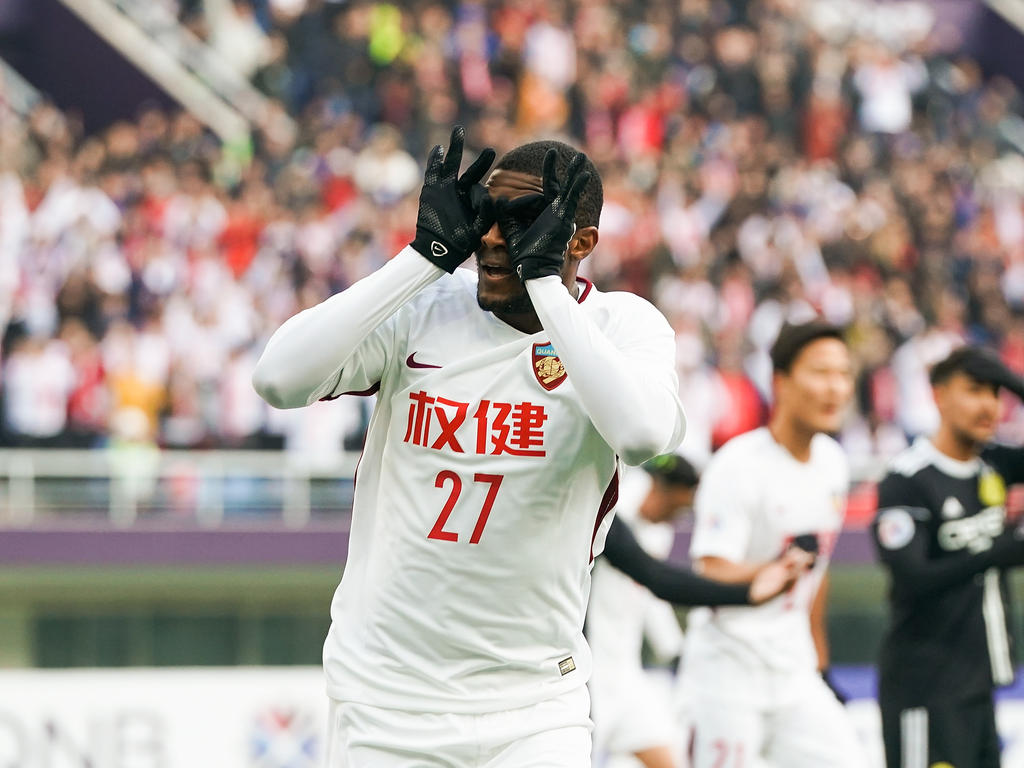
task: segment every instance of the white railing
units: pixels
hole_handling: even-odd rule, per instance
[[[51,521],[101,517],[120,527],[148,520],[182,522],[215,528],[230,520],[275,520],[296,528],[306,525],[316,514],[339,516],[351,509],[351,482],[359,454],[342,452],[333,457],[317,456],[314,464],[304,455],[275,451],[211,451],[161,450],[139,446],[126,446],[100,450],[24,449],[0,449],[0,526],[25,527]]]
[[[205,43],[178,23],[168,9],[159,3],[134,0],[59,0],[101,36],[225,141],[238,141],[248,137],[253,126],[294,134],[295,126],[291,118],[271,108],[269,100],[226,63]]]
[[[1024,5],[1018,0],[984,0],[985,4],[1022,32],[1024,32]]]
[[[4,60],[0,58],[0,106],[6,105],[17,114],[27,116],[34,106],[41,101],[41,94]]]
[[[185,450],[163,450],[135,445],[103,449],[0,449],[0,527],[19,528],[96,518],[123,528],[152,521],[216,527],[236,521],[269,521],[300,529],[313,519],[340,519],[350,511],[353,475],[359,456],[353,451],[326,457],[276,451]],[[885,462],[872,458],[853,462],[852,473],[855,483],[879,479]]]
[[[242,114],[253,125],[264,125],[271,116],[269,100],[215,50],[185,27],[180,24],[166,4],[149,0],[103,0],[131,19],[155,42],[176,58],[183,66]],[[274,117],[281,122],[283,128],[292,132],[296,130],[293,122],[282,114]]]

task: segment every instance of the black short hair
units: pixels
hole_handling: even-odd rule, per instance
[[[955,349],[945,358],[934,365],[929,372],[929,379],[933,386],[945,383],[956,373],[963,373],[982,384],[990,384],[998,386],[1007,386],[1015,376],[992,350],[980,346],[964,345]]]
[[[554,140],[542,140],[524,144],[509,151],[498,160],[494,168],[542,176],[544,157],[551,148],[557,151],[556,172],[560,177],[564,175],[572,159],[578,154],[578,150],[566,143]],[[583,170],[590,172],[590,178],[581,195],[576,215],[577,227],[598,226],[603,203],[603,186],[598,171],[588,157],[583,165]]]
[[[787,322],[780,331],[770,351],[770,356],[774,372],[788,373],[801,351],[812,342],[822,338],[833,338],[845,342],[842,329],[819,317],[803,323],[794,324]]]
[[[695,467],[686,459],[676,453],[670,453],[657,456],[643,464],[643,469],[655,478],[661,480],[669,485],[695,488],[699,482],[699,476]]]

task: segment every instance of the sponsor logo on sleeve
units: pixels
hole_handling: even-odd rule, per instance
[[[879,542],[885,549],[894,550],[903,548],[913,539],[916,527],[913,518],[906,509],[894,508],[885,511],[879,516],[877,528]]]
[[[986,467],[979,476],[979,483],[978,487],[979,499],[985,506],[1001,506],[1006,504],[1007,491],[1005,483],[1000,474],[990,468]]]
[[[561,660],[558,664],[559,670],[561,675],[564,676],[575,670],[576,666],[572,657],[571,656]]]

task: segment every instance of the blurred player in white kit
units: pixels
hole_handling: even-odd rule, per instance
[[[838,431],[853,390],[850,357],[839,330],[819,320],[783,327],[772,349],[774,408],[769,425],[732,439],[715,454],[703,474],[695,502],[695,526],[690,556],[701,574],[722,581],[745,580],[764,562],[793,546],[816,553],[816,565],[788,592],[760,606],[692,610],[688,623],[683,682],[693,724],[692,768],[831,768],[862,768],[866,763],[851,722],[827,681],[828,651],[824,619],[829,558],[842,525],[849,480],[847,462],[839,444],[826,434]]]
[[[591,598],[587,616],[587,635],[595,662],[590,684],[597,756],[606,760],[636,758],[647,768],[676,768],[682,756],[683,733],[678,720],[678,707],[670,685],[663,686],[641,667],[642,645],[646,638],[658,657],[668,659],[679,656],[683,638],[672,605],[760,605],[790,588],[812,563],[813,557],[800,549],[791,549],[756,570],[749,582],[724,583],[705,579],[684,568],[665,562],[675,540],[675,530],[669,521],[691,505],[698,480],[695,468],[679,455],[671,454],[656,457],[644,465],[644,470],[628,469],[623,471],[619,498],[601,557],[595,560]]]
[[[645,636],[662,659],[680,655],[683,637],[671,605],[655,596],[601,557],[594,564],[591,600],[587,616],[587,637],[594,654],[594,671],[589,685],[592,698],[595,755],[633,755],[647,768],[676,768],[674,746],[682,743],[670,693],[658,687],[641,666],[641,651]],[[698,479],[695,469],[684,458],[670,453],[645,464],[643,469],[623,472],[616,520],[628,524],[642,547],[655,558],[664,559],[670,554],[676,532],[670,521],[683,510],[691,506]]]
[[[653,306],[630,293],[601,293],[575,273],[597,242],[602,193],[596,170],[585,156],[558,142],[535,142],[510,151],[481,186],[495,153],[486,149],[460,178],[463,130],[455,129],[447,153],[437,146],[428,160],[414,241],[377,272],[287,322],[272,336],[253,375],[256,389],[276,407],[300,407],[347,393],[379,392],[356,482],[348,562],[333,603],[324,661],[331,707],[328,754],[330,768],[415,768],[465,766],[492,768],[583,768],[591,763],[588,681],[592,659],[582,633],[593,557],[600,552],[616,496],[618,460],[634,465],[676,448],[686,423],[677,395],[673,330]],[[457,267],[475,253],[478,274]]]

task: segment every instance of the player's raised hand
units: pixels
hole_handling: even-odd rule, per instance
[[[545,156],[542,175],[543,195],[529,195],[510,200],[499,200],[496,205],[496,216],[508,249],[510,258],[519,278],[524,281],[539,277],[560,274],[567,246],[575,231],[575,217],[580,198],[591,176],[589,172],[582,170],[587,158],[583,153],[578,153],[569,164],[564,180],[558,181],[555,170],[557,151],[551,148]]]
[[[456,125],[452,131],[447,153],[440,145],[435,146],[429,155],[420,196],[415,238],[410,245],[423,256],[450,274],[479,247],[482,235],[494,224],[494,205],[479,183],[493,162],[496,154],[492,148],[485,148],[462,176],[458,176],[462,160],[465,132],[462,126]]]
[[[795,547],[789,549],[778,559],[767,564],[758,571],[751,584],[749,592],[750,603],[757,605],[763,603],[777,596],[792,587],[798,578],[811,567],[814,561],[814,556],[810,553]]]

